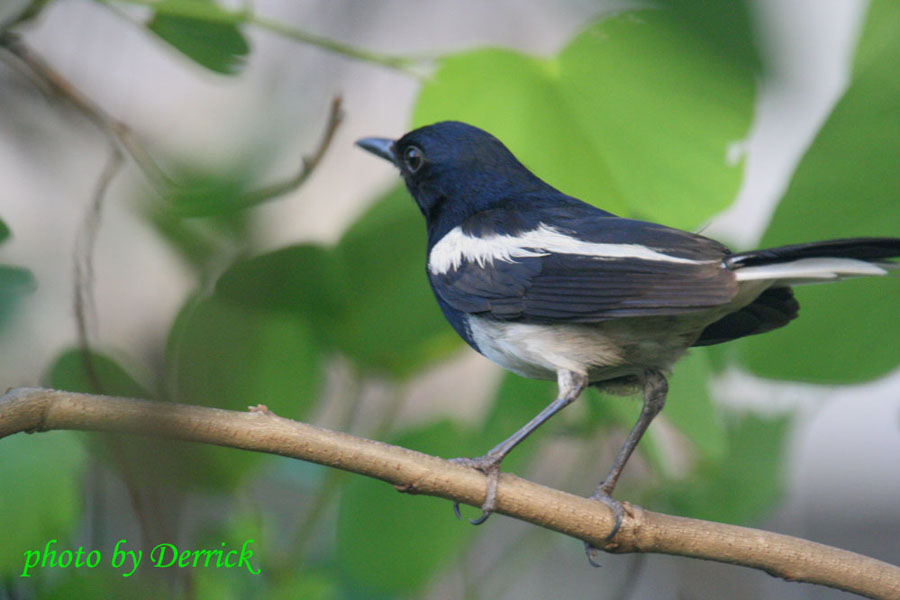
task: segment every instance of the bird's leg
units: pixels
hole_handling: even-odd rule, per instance
[[[667,381],[664,375],[658,371],[646,371],[643,386],[643,407],[638,420],[630,432],[618,453],[608,474],[596,489],[590,497],[607,505],[614,513],[616,521],[612,531],[607,537],[607,541],[613,538],[620,528],[624,515],[624,511],[620,503],[612,498],[611,495],[626,464],[649,425],[663,408],[665,404],[668,388]],[[594,555],[596,548],[586,543],[586,551],[590,562],[596,566]]]
[[[528,423],[507,439],[496,446],[483,456],[475,458],[454,458],[452,462],[477,469],[487,476],[487,488],[484,502],[481,507],[482,513],[477,519],[470,519],[471,524],[478,525],[486,521],[496,507],[496,496],[501,462],[516,446],[541,425],[554,415],[577,399],[588,383],[587,375],[561,369],[558,373],[558,396],[545,408]],[[458,501],[453,506],[457,517],[461,518]]]

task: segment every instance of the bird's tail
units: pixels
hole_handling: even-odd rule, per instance
[[[889,259],[900,257],[900,238],[850,238],[811,243],[790,245],[729,255],[725,260],[725,265],[734,271],[738,281],[773,280],[775,286],[787,286],[808,283],[831,281],[854,277],[886,274],[890,271],[900,268],[900,264]]]
[[[771,284],[752,303],[708,326],[693,345],[698,346],[717,344],[738,338],[767,332],[781,327],[797,317],[799,306],[791,290],[790,285],[841,280],[846,278],[873,275],[883,275],[900,267],[900,263],[888,260],[900,256],[900,238],[853,238],[777,247],[730,255],[725,260],[725,265],[733,270],[738,281],[768,280]]]

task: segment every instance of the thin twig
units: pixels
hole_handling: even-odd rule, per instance
[[[421,75],[415,68],[421,61],[417,59],[380,53],[363,49],[314,34],[284,23],[258,15],[246,8],[231,10],[221,6],[213,6],[203,3],[165,3],[154,0],[95,0],[111,8],[117,4],[129,4],[149,7],[159,15],[189,19],[205,22],[232,25],[251,25],[289,39],[320,48],[349,58],[374,64],[402,72],[420,79]]]
[[[52,390],[19,388],[0,397],[0,438],[19,432],[64,429],[111,431],[163,437],[271,453],[301,459],[377,478],[407,492],[430,495],[479,506],[484,500],[485,476],[479,472],[436,457],[282,418],[265,411],[242,413],[206,407],[70,393]],[[496,511],[576,538],[614,553],[651,552],[691,557],[757,568],[787,580],[815,583],[873,598],[900,600],[900,567],[844,550],[789,536],[749,528],[654,513],[624,502],[625,518],[617,535],[610,541],[605,540],[615,520],[608,508],[598,502],[539,485],[510,474],[502,474],[498,488]]]
[[[76,108],[105,134],[109,136],[127,152],[159,193],[171,184],[171,180],[156,163],[127,125],[110,115],[42,59],[35,54],[24,44],[19,36],[9,31],[0,31],[0,46],[4,47],[22,63],[50,89]]]
[[[302,157],[300,168],[295,175],[284,181],[266,186],[262,188],[244,193],[236,204],[238,208],[250,207],[292,191],[300,187],[309,177],[319,164],[330,146],[335,134],[343,119],[342,100],[341,96],[335,96],[332,100],[323,135],[314,152],[310,155]]]
[[[96,393],[105,393],[91,357],[90,346],[90,330],[96,322],[96,310],[93,291],[94,284],[93,256],[100,224],[105,196],[111,181],[121,166],[123,157],[118,145],[112,144],[107,162],[98,179],[92,200],[84,215],[76,236],[73,261],[74,275],[74,306],[78,343],[87,377]]]

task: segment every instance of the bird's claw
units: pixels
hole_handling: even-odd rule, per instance
[[[603,566],[597,558],[600,550],[589,542],[584,542],[584,547],[586,556],[589,563],[592,567],[599,568]]]
[[[496,500],[500,471],[500,461],[489,455],[476,458],[455,458],[449,460],[457,464],[473,468],[485,474],[487,478],[487,487],[484,501],[481,507],[482,512],[480,516],[474,519],[468,519],[472,525],[479,525],[485,522],[496,509]],[[454,502],[454,513],[457,519],[462,519],[459,502]]]
[[[615,518],[615,522],[611,531],[604,540],[604,544],[610,542],[616,535],[620,529],[624,518],[625,512],[621,503],[613,498],[606,492],[598,490],[588,498],[601,502],[609,508]],[[597,554],[600,550],[588,542],[585,542],[585,552],[588,560],[591,566],[598,567],[602,566],[597,560]]]

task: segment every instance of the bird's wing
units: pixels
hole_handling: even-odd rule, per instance
[[[495,210],[489,215],[479,215],[447,233],[430,249],[428,271],[435,293],[450,306],[465,313],[489,315],[497,319],[531,321],[593,322],[622,317],[651,316],[683,314],[726,304],[737,294],[735,275],[721,263],[729,250],[708,238],[650,223],[615,217],[595,211],[570,209],[539,213],[528,225],[514,218],[505,219]],[[503,223],[517,223],[513,230],[503,228]]]

